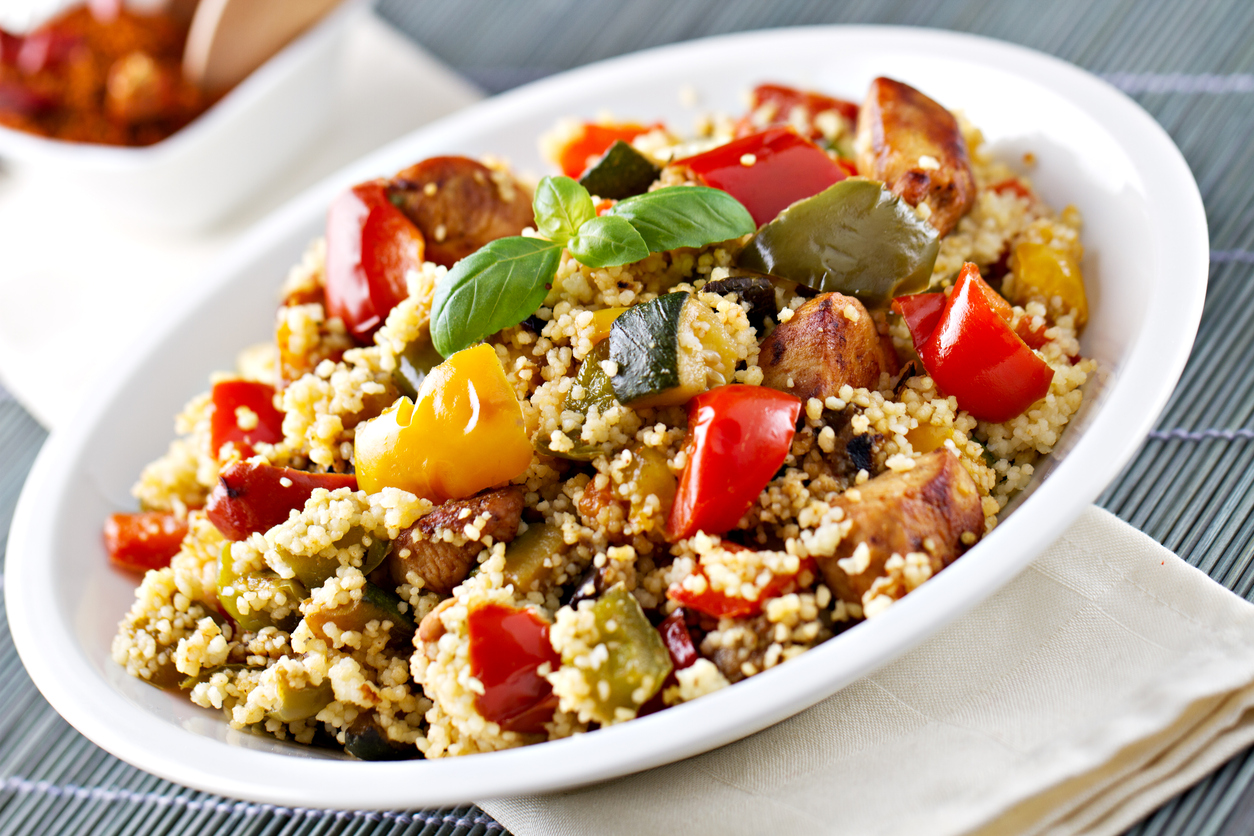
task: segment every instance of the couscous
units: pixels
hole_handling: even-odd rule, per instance
[[[330,207],[326,238],[315,241],[285,280],[272,343],[248,349],[175,419],[178,436],[134,487],[142,512],[113,517],[106,530],[115,562],[147,571],[113,644],[113,659],[134,675],[224,713],[229,724],[370,759],[464,755],[568,737],[680,704],[775,667],[892,605],[976,544],[1058,441],[1094,368],[1076,341],[1087,315],[1076,210],[1052,211],[1023,177],[989,155],[977,130],[917,90],[878,78],[860,105],[776,85],[759,86],[744,117],[705,117],[692,137],[658,124],[565,122],[541,142],[564,173],[529,183],[498,160],[437,157],[346,192]]]

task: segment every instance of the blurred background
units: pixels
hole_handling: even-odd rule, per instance
[[[306,186],[377,145],[478,99],[572,68],[632,51],[719,34],[774,27],[828,24],[880,24],[929,27],[974,33],[1038,49],[1098,74],[1134,98],[1162,124],[1184,152],[1205,199],[1213,248],[1210,298],[1193,360],[1167,416],[1123,478],[1102,497],[1103,504],[1244,596],[1254,591],[1254,500],[1250,496],[1254,364],[1247,364],[1217,388],[1203,373],[1214,357],[1248,356],[1251,337],[1214,330],[1216,294],[1249,285],[1254,273],[1254,4],[1246,0],[852,0],[615,0],[378,0],[374,14],[350,40],[333,98],[332,127],[319,144],[294,158],[269,191],[205,230],[160,233],[60,201],[9,161],[0,176],[0,557],[18,492],[49,427],[72,419],[74,394],[254,221]],[[268,810],[190,792],[123,765],[77,735],[44,703],[24,675],[0,617],[0,833],[191,833],[343,834],[499,832],[499,827],[474,808],[375,816],[320,817],[307,812]],[[1242,834],[1254,832],[1254,758],[1248,750],[1136,826],[1135,834]],[[1134,488],[1138,474],[1169,455],[1176,457],[1178,471],[1196,473],[1171,514],[1154,513]],[[1182,452],[1171,434],[1212,426],[1179,406],[1203,390],[1226,401],[1224,431]],[[52,8],[46,3],[0,0],[0,27],[20,29]],[[81,332],[90,318],[104,303],[118,306],[108,333]],[[769,77],[771,55],[745,54],[741,60],[758,64]],[[1221,457],[1235,464],[1211,478],[1206,475]],[[34,361],[60,349],[54,363]]]

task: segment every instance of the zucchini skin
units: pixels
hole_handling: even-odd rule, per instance
[[[615,397],[623,404],[638,403],[680,386],[679,351],[679,326],[683,309],[691,296],[686,291],[663,295],[652,301],[632,308],[621,315],[613,324],[609,338],[609,358],[618,365],[618,373],[610,379]]]
[[[604,199],[621,200],[645,193],[661,172],[660,168],[629,144],[621,140],[617,140],[578,180],[590,193]]]

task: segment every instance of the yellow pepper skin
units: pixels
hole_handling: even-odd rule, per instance
[[[1077,331],[1087,322],[1088,308],[1081,270],[1075,259],[1068,253],[1045,244],[1024,242],[1015,246],[1010,266],[1014,274],[1013,297],[1011,301],[1018,306],[1034,299],[1042,299],[1047,302],[1055,296],[1060,297],[1064,310],[1074,311]]]
[[[451,499],[471,496],[486,488],[505,483],[527,470],[534,452],[524,425],[521,407],[494,350],[485,343],[456,353],[431,371],[423,381],[415,403],[404,396],[377,417],[358,426],[355,442],[355,466],[359,488],[372,494],[387,486],[405,490],[439,504]]]
[[[613,307],[595,311],[592,315],[593,321],[593,332],[590,338],[592,343],[596,344],[608,338],[613,323],[618,317],[630,308],[624,307]]]

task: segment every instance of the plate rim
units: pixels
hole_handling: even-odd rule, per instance
[[[1062,60],[1025,47],[965,33],[907,27],[838,25],[795,27],[729,34],[663,46],[602,61],[546,78],[472,106],[378,149],[297,197],[245,234],[207,274],[205,282],[173,305],[165,324],[141,336],[128,360],[97,382],[78,419],[50,435],[23,488],[8,541],[4,590],[13,640],[32,679],[55,709],[89,739],[129,763],[164,778],[210,792],[265,803],[336,808],[377,809],[460,802],[482,796],[500,796],[575,787],[681,759],[737,739],[799,712],[903,653],[991,595],[1028,564],[1048,543],[1048,530],[1072,522],[1131,458],[1166,404],[1188,358],[1201,315],[1209,266],[1209,243],[1202,200],[1184,158],[1164,130],[1141,107],[1101,79]],[[1114,384],[1102,412],[1112,411],[1136,383],[1153,387],[1152,406],[1117,428],[1106,427],[1098,416],[1052,477],[1043,481],[1029,500],[1033,506],[1060,505],[1067,511],[1046,520],[1040,515],[1013,514],[984,540],[988,543],[1027,539],[1016,559],[993,568],[960,560],[874,621],[878,639],[841,647],[849,675],[834,686],[793,666],[780,666],[699,701],[590,735],[471,757],[394,763],[356,763],[350,799],[342,775],[335,775],[336,787],[327,786],[337,761],[293,757],[235,747],[166,725],[167,738],[188,744],[192,757],[178,758],[152,752],[108,720],[116,709],[148,715],[106,686],[105,694],[86,703],[63,676],[73,659],[45,660],[38,655],[37,614],[20,593],[30,585],[33,567],[16,556],[31,553],[38,545],[40,501],[56,494],[110,400],[98,396],[120,387],[150,350],[166,340],[175,327],[228,282],[230,276],[341,187],[423,138],[471,131],[478,122],[504,117],[569,86],[619,72],[626,66],[749,42],[785,41],[828,36],[882,38],[934,48],[938,42],[979,48],[976,54],[1015,59],[1008,72],[1024,76],[1026,65],[1049,69],[1050,79],[1032,78],[1072,101],[1078,92],[1103,100],[1170,157],[1168,181],[1191,223],[1166,260],[1201,276],[1192,293],[1171,300],[1151,300],[1140,332],[1130,342],[1128,367]],[[251,774],[284,774],[284,783],[262,785],[200,766],[195,756],[206,746],[272,769]],[[1081,466],[1075,454],[1082,449],[1103,449],[1100,484],[1080,497],[1059,495],[1070,481],[1058,477]],[[656,746],[652,736],[701,727],[702,715],[722,715],[722,732],[688,733],[678,744]],[[496,775],[512,773],[511,779],[494,782],[491,793],[470,789],[489,766]],[[763,712],[757,704],[780,688],[798,686],[791,696]],[[1174,324],[1176,340],[1153,342],[1154,325]],[[834,640],[805,654],[815,660],[838,647]],[[964,582],[975,589],[955,600],[944,595]],[[95,673],[81,648],[75,647],[90,675]],[[1153,375],[1135,373],[1143,366],[1156,363]],[[415,783],[433,784],[414,792]]]

